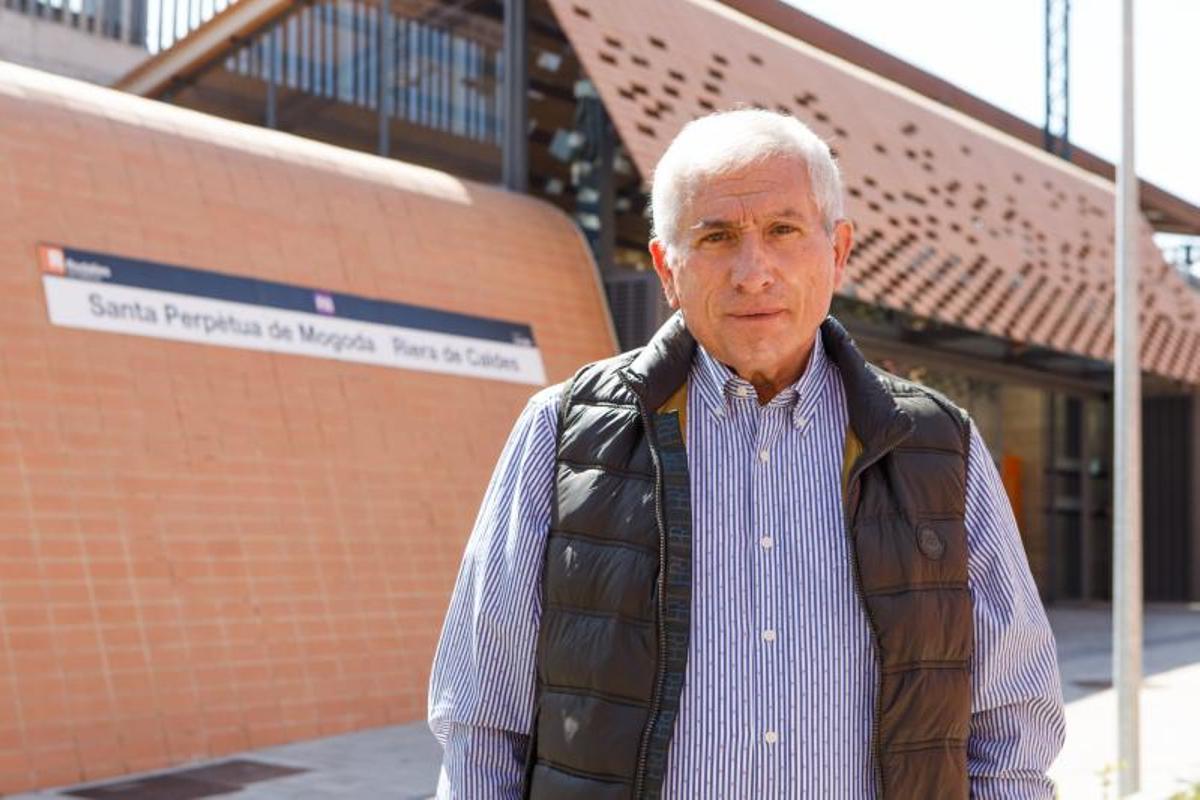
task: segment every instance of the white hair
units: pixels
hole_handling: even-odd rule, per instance
[[[699,180],[734,171],[775,156],[794,156],[806,164],[816,206],[822,215],[826,232],[831,235],[835,225],[843,216],[842,186],[839,171],[827,144],[802,122],[791,116],[761,109],[739,109],[714,113],[691,121],[681,129],[660,159],[654,171],[651,198],[653,234],[671,249],[678,245],[680,210]]]

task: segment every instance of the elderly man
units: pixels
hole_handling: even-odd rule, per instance
[[[939,394],[868,366],[838,321],[827,316],[852,246],[852,225],[842,217],[839,173],[825,144],[794,118],[748,109],[705,117],[683,128],[654,173],[652,258],[675,315],[645,348],[583,367],[571,380],[534,395],[508,440],[469,541],[434,665],[429,708],[430,726],[445,748],[439,798],[631,798],[1051,798],[1054,791],[1045,774],[1063,739],[1062,700],[1053,639],[1031,578],[1014,519],[988,451],[967,415]]]

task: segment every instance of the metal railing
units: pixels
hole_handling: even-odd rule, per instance
[[[1173,237],[1174,241],[1169,244],[1160,244],[1160,248],[1166,261],[1175,267],[1178,271],[1193,288],[1200,290],[1200,237]]]
[[[483,18],[466,18],[431,25],[424,16],[412,17],[357,0],[310,0],[246,39],[218,65],[228,73],[267,83],[264,119],[274,128],[284,95],[305,95],[378,112],[384,117],[475,141],[499,146],[502,140],[502,58],[499,23]],[[380,154],[391,137],[385,120],[380,140]],[[202,87],[207,79],[202,73],[195,82]]]
[[[1182,269],[1189,269],[1193,271],[1200,268],[1200,242],[1177,245],[1176,247],[1166,251],[1168,259]]]
[[[151,54],[169,47],[237,0],[0,0],[4,9],[61,24],[100,37],[141,47]]]

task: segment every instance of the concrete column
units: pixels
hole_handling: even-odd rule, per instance
[[[1189,476],[1191,487],[1189,497],[1190,537],[1190,566],[1188,574],[1188,598],[1194,602],[1200,602],[1200,389],[1191,394],[1191,422],[1189,456]]]
[[[279,66],[278,62],[280,27],[276,23],[268,33],[268,81],[266,89],[266,127],[273,129],[277,127],[277,107],[276,88],[278,81]]]
[[[394,90],[394,20],[391,10],[391,0],[381,0],[378,50],[379,56],[379,68],[378,84],[379,88],[377,108],[379,116],[379,134],[378,151],[381,156],[388,156],[390,147],[390,121],[392,114],[392,97]]]
[[[527,51],[526,0],[504,0],[503,96],[502,109],[503,116],[502,175],[503,186],[513,191],[527,192],[529,167],[528,150]]]
[[[134,0],[117,0],[120,4],[120,40],[126,43],[135,44],[132,38],[132,12]]]
[[[616,229],[615,196],[616,197],[614,164],[617,141],[615,132],[601,101],[597,100],[602,118],[600,141],[597,148],[596,176],[598,193],[598,215],[600,219],[600,229],[597,235],[596,257],[602,271],[608,272],[615,269]]]

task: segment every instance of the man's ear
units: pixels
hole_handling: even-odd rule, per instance
[[[853,247],[853,237],[854,231],[853,224],[848,220],[842,219],[837,222],[833,233],[834,263],[834,278],[833,285],[835,290],[841,287],[844,276],[845,267]]]
[[[660,280],[668,303],[671,309],[679,309],[678,293],[676,289],[674,272],[668,262],[667,246],[660,238],[653,238],[649,244],[649,249],[655,270]]]

